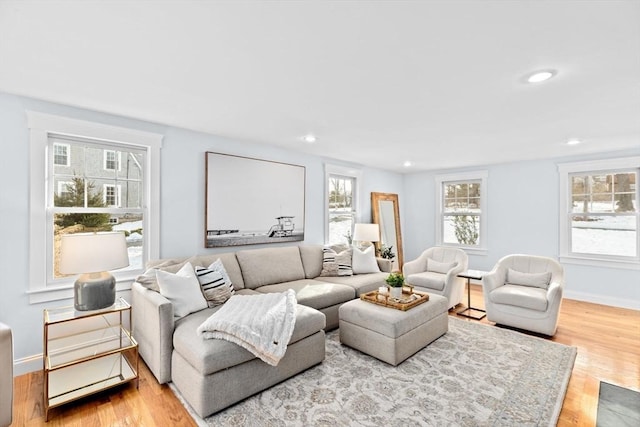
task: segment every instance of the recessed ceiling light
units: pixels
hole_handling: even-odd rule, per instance
[[[581,144],[579,143],[583,142],[577,139],[571,139],[567,141],[566,144],[571,146]]]
[[[302,139],[304,142],[309,143],[315,143],[317,139],[315,135],[311,134],[308,134],[304,136],[303,135]]]
[[[538,83],[543,82],[550,79],[556,75],[558,71],[554,70],[549,70],[551,69],[547,70],[543,70],[537,71],[529,75],[525,80],[529,83]]]
[[[412,166],[412,162],[410,161],[405,161],[403,164],[404,167],[410,167]]]

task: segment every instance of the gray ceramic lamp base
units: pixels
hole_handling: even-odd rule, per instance
[[[74,306],[77,311],[86,311],[102,309],[110,306],[115,303],[116,289],[116,282],[114,277],[107,271],[102,273],[91,273],[81,275],[76,281],[74,285]]]

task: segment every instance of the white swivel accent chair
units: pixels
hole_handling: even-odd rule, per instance
[[[456,276],[468,268],[468,256],[463,250],[451,247],[433,247],[424,251],[417,259],[405,263],[403,267],[403,274],[407,283],[414,286],[416,290],[445,296],[448,300],[448,307],[453,308],[462,301],[465,287],[465,279]]]
[[[556,333],[564,286],[564,269],[558,262],[551,258],[539,256],[517,254],[505,256],[497,262],[492,271],[483,277],[483,292],[487,317],[489,321],[550,336]]]

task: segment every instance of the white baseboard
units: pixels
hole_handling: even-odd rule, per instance
[[[38,354],[14,360],[14,376],[17,376],[36,371],[43,370],[43,363],[42,354]]]
[[[568,291],[565,288],[564,298],[569,299],[610,306],[629,309],[640,310],[640,301],[636,300],[624,299],[605,296],[598,294],[591,294],[582,292]]]

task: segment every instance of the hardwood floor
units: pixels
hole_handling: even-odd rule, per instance
[[[600,380],[640,391],[640,311],[623,309],[565,299],[562,306],[557,334],[553,337],[553,341],[577,347],[578,353],[558,423],[559,426],[595,426]],[[36,372],[16,377],[14,381],[14,426],[70,426],[74,427],[103,426],[197,426],[166,384],[160,386],[141,360],[139,390],[132,383],[50,411],[49,422],[45,423],[42,402],[42,373]],[[484,308],[480,285],[471,285],[472,306]],[[485,318],[479,322],[489,323]],[[452,310],[449,315],[457,316]]]

